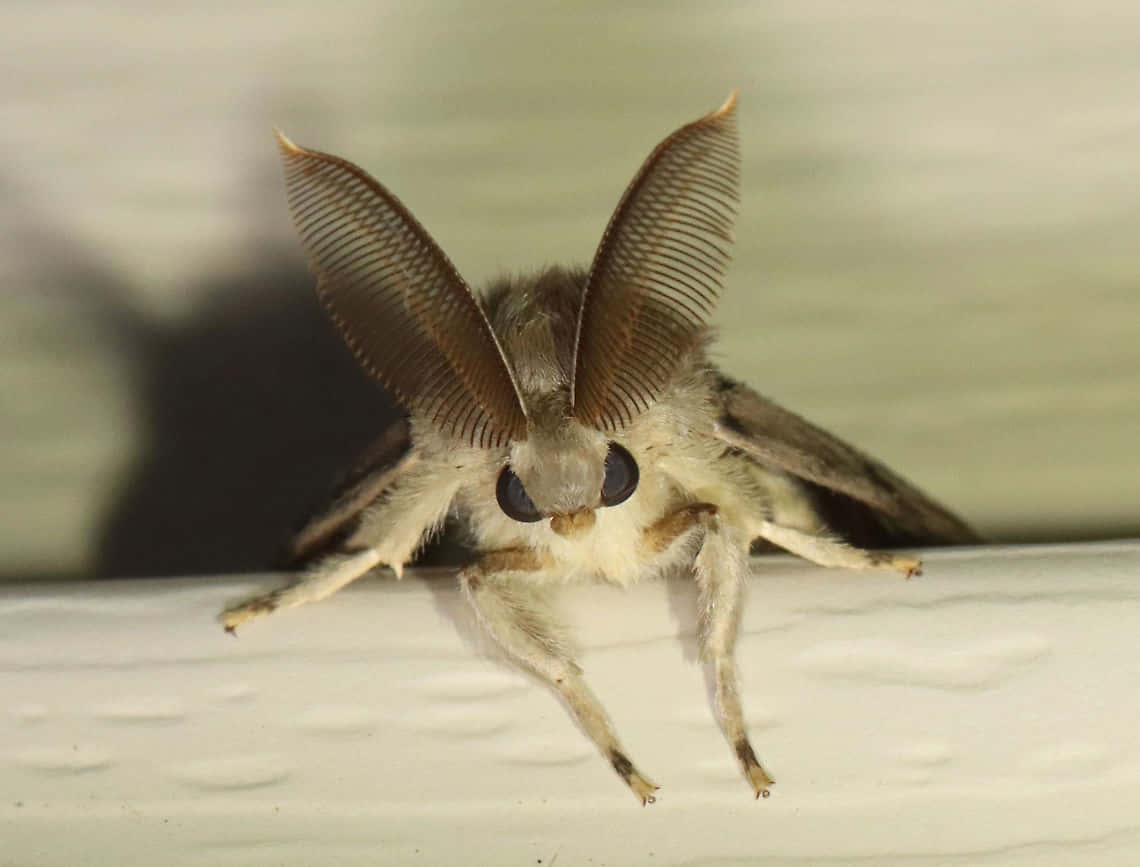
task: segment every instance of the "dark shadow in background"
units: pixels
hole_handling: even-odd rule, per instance
[[[300,268],[276,266],[270,253],[263,269],[239,279],[194,287],[190,297],[203,299],[191,314],[167,327],[135,317],[119,323],[117,343],[128,356],[137,423],[143,434],[142,449],[101,525],[94,570],[98,578],[258,571],[270,567],[297,526],[327,499],[333,485],[366,446],[401,412],[356,365],[316,301],[312,277]]]
[[[18,281],[21,290],[34,294],[85,347],[117,360],[126,379],[139,446],[118,485],[107,493],[94,544],[95,557],[84,574],[53,577],[134,577],[263,571],[273,567],[296,529],[331,498],[338,482],[362,452],[402,412],[358,365],[317,302],[313,279],[293,241],[252,249],[247,269],[183,287],[193,306],[179,317],[164,317],[139,302],[145,296],[102,252],[68,230],[66,215],[54,213],[12,179],[0,177],[0,215],[17,261],[27,264]],[[272,213],[284,203],[259,200],[280,186],[277,177],[255,186],[254,214]]]

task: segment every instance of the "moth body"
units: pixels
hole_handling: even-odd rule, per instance
[[[690,575],[698,586],[701,651],[713,677],[716,718],[757,798],[772,784],[748,740],[733,655],[753,544],[776,546],[823,565],[918,572],[916,558],[869,548],[974,541],[968,526],[878,462],[720,373],[706,358],[710,317],[727,267],[738,194],[735,95],[720,109],[672,133],[650,154],[621,199],[588,270],[552,268],[530,277],[500,280],[478,300],[428,234],[396,198],[362,170],[340,158],[303,149],[279,134],[291,210],[312,264],[322,302],[363,365],[403,401],[410,415],[383,433],[342,495],[297,536],[292,553],[308,566],[296,583],[223,612],[227,631],[265,613],[321,599],[378,566],[397,574],[450,515],[458,518],[471,542],[471,560],[459,573],[461,587],[484,628],[513,662],[535,673],[561,695],[580,726],[642,803],[653,802],[656,786],[636,768],[586,682],[551,600],[552,584],[600,579],[621,585],[675,571]]]

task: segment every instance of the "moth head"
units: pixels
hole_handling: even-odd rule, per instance
[[[591,529],[596,521],[596,510],[620,505],[636,491],[640,473],[637,462],[627,448],[596,429],[584,426],[570,417],[555,426],[537,426],[526,440],[514,443],[510,449],[508,462],[500,472],[496,487],[496,496],[500,507],[509,518],[526,523],[548,520],[552,529],[560,535],[573,538]]]

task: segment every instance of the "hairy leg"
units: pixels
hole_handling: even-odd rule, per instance
[[[387,565],[400,577],[405,563],[414,555],[424,537],[439,525],[445,516],[459,482],[453,478],[450,483],[440,484],[437,473],[422,463],[411,462],[405,465],[405,471],[391,480],[382,500],[364,512],[359,527],[344,544],[344,551],[324,557],[300,576],[293,584],[259,596],[223,611],[220,619],[227,632],[233,633],[238,626],[278,610],[324,599],[379,565]]]
[[[816,535],[763,520],[758,529],[759,536],[790,552],[819,565],[830,567],[840,567],[856,569],[889,568],[903,572],[908,578],[921,573],[921,562],[916,558],[884,551],[870,551],[854,547],[835,539],[820,535]]]
[[[601,704],[585,682],[580,669],[574,661],[565,630],[551,613],[545,591],[519,579],[519,573],[541,570],[547,566],[536,552],[526,549],[505,549],[487,553],[460,573],[461,584],[483,627],[515,663],[535,673],[562,696],[579,724],[642,803],[654,803],[656,786],[637,770],[623,749]]]
[[[308,572],[297,582],[256,597],[224,611],[220,618],[226,632],[235,633],[238,626],[278,610],[293,607],[327,598],[380,563],[380,557],[373,548],[351,555],[335,555],[322,559],[315,568]]]
[[[759,762],[749,740],[740,699],[735,658],[735,647],[746,585],[750,574],[747,539],[741,538],[722,527],[714,525],[707,530],[701,548],[693,565],[700,593],[701,656],[711,668],[715,686],[715,700],[718,722],[757,797],[768,795],[768,787],[774,782]]]

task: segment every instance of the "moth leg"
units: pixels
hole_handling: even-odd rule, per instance
[[[519,548],[489,552],[460,573],[461,584],[483,627],[515,663],[536,674],[562,696],[579,724],[643,805],[655,802],[654,792],[659,788],[637,770],[621,745],[602,705],[587,685],[573,656],[565,630],[552,615],[544,589],[518,580],[518,573],[541,570],[547,566],[542,557],[532,550]]]
[[[692,503],[684,506],[666,515],[642,531],[641,546],[646,553],[657,554],[664,552],[681,536],[700,524],[707,524],[717,513],[717,507],[710,503]]]
[[[249,621],[281,609],[294,607],[326,598],[361,576],[380,563],[380,556],[375,549],[367,549],[352,555],[335,555],[322,559],[315,568],[307,573],[297,582],[256,597],[224,611],[220,617],[226,632],[234,633],[237,627]]]
[[[320,559],[294,583],[259,596],[224,611],[220,619],[227,632],[234,632],[238,626],[272,612],[325,599],[378,565],[387,565],[401,578],[404,564],[411,559],[425,537],[443,521],[459,483],[453,475],[450,481],[442,483],[435,468],[420,462],[396,479],[380,501],[362,514],[358,527],[346,541],[342,551]]]
[[[784,549],[821,566],[850,568],[854,569],[889,568],[901,571],[908,578],[921,574],[921,561],[913,557],[886,551],[875,551],[858,548],[839,540],[809,533],[765,521],[760,524],[758,535]]]
[[[694,570],[699,590],[701,654],[706,663],[711,666],[715,684],[715,703],[718,722],[725,737],[732,747],[757,798],[769,796],[768,788],[774,781],[758,760],[748,737],[741,704],[735,658],[735,648],[745,591],[750,573],[747,541],[736,537],[721,527],[714,525],[707,530],[700,550],[694,562]]]

